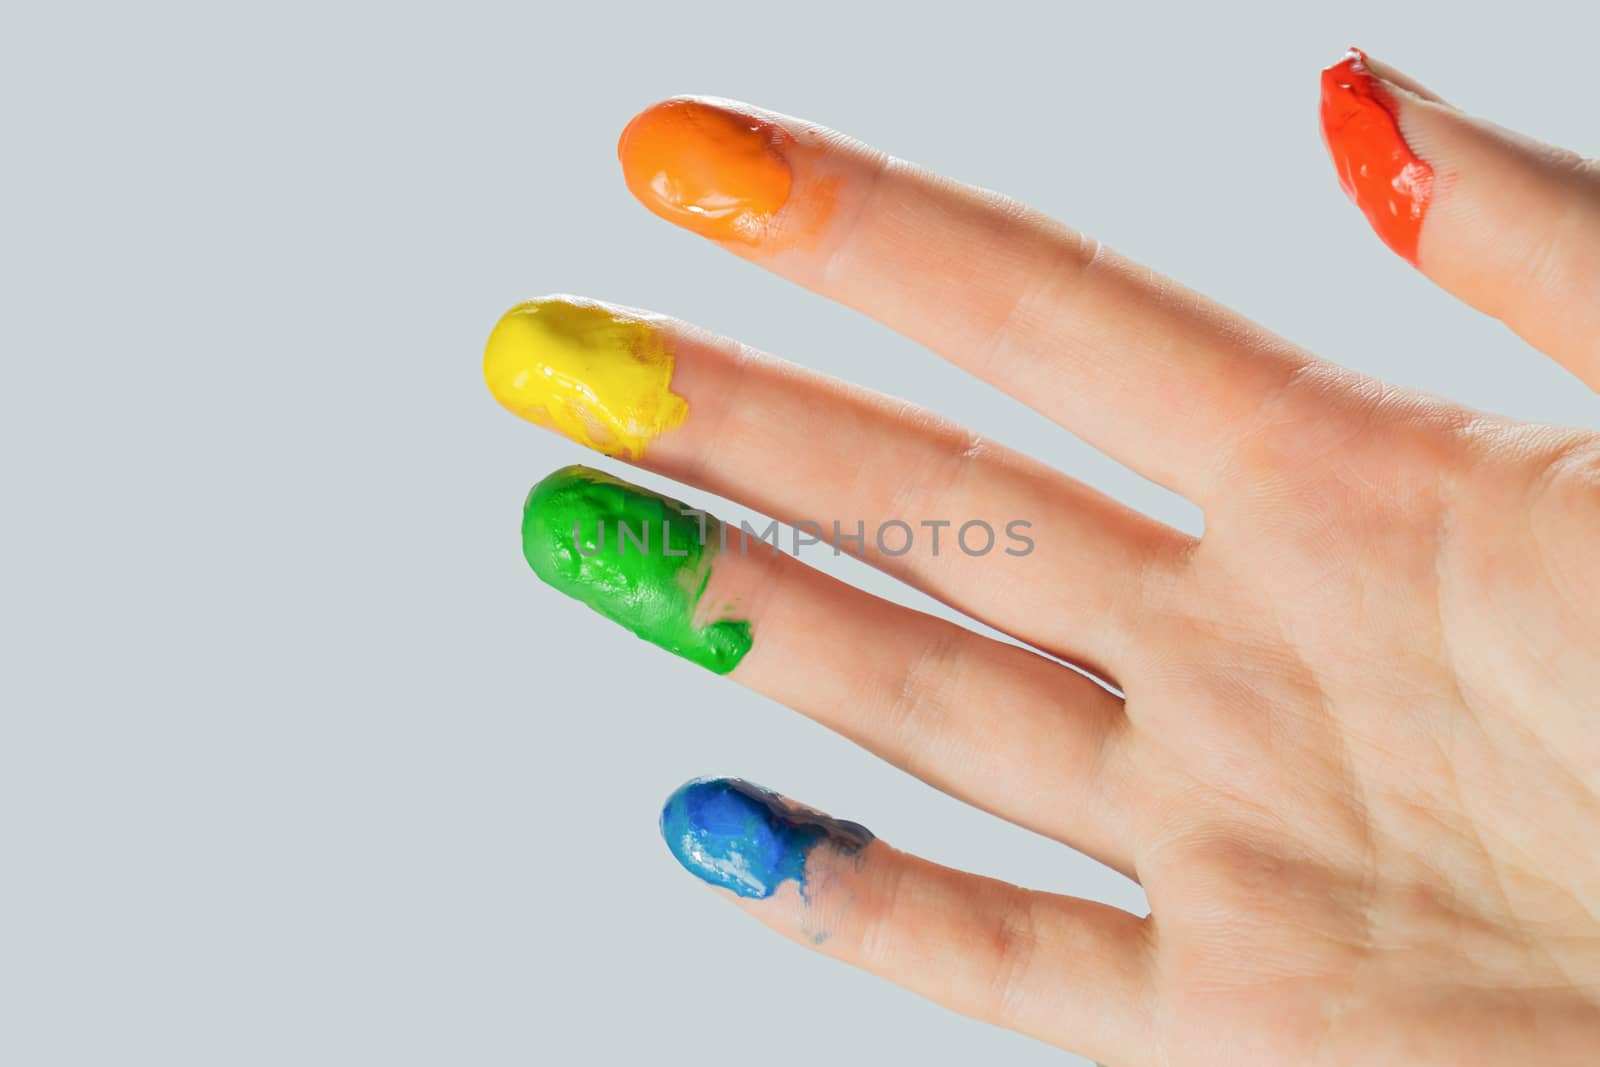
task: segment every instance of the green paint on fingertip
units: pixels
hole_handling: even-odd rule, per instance
[[[677,501],[579,464],[556,471],[532,487],[524,507],[522,534],[524,556],[539,579],[649,641],[718,674],[730,673],[752,646],[750,622],[726,618],[697,625],[694,617],[722,543],[720,522]]]

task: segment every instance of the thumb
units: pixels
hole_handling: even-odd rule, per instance
[[[1600,166],[1569,151],[1542,144],[1461,112],[1405,76],[1353,49],[1322,73],[1322,131],[1343,186],[1385,243],[1449,292],[1499,320],[1593,386],[1600,389]]]

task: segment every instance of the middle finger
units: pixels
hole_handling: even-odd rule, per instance
[[[852,554],[996,628],[1115,681],[1131,653],[1151,576],[1178,567],[1193,540],[1030,459],[910,405],[800,368],[663,317],[570,298],[550,298],[517,306],[501,320],[489,342],[484,368],[491,390],[507,409],[596,449],[745,504]]]

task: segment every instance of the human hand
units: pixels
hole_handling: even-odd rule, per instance
[[[1205,534],[1191,538],[948,422],[668,320],[579,301],[547,300],[514,309],[492,337],[485,370],[502,404],[606,452],[789,521],[864,518],[863,558],[1001,631],[1111,682],[1122,697],[1049,658],[868,595],[738,537],[728,547],[673,502],[575,467],[536,486],[524,519],[525,552],[539,576],[662,645],[802,711],[955,796],[1089,853],[1144,885],[1150,917],[944,869],[740,782],[692,782],[669,801],[662,825],[678,858],[775,930],[970,1014],[1114,1064],[1591,1064],[1600,1045],[1600,457],[1600,434],[1516,423],[1389,387],[1316,358],[1068,230],[995,195],[955,185],[804,122],[725,102],[678,100],[647,109],[625,132],[619,150],[630,187],[653,211],[918,340],[1204,508]],[[1600,177],[1595,166],[1465,117],[1399,75],[1351,57],[1324,75],[1324,123],[1341,176],[1388,244],[1453,293],[1500,319],[1592,386],[1600,386]],[[668,532],[670,549],[624,553],[615,522]],[[981,555],[952,544],[962,519],[987,521],[998,539]],[[936,554],[922,520],[955,517]],[[1028,552],[1006,534],[1012,519],[1027,519]]]

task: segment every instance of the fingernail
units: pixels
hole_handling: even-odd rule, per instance
[[[823,842],[846,854],[859,853],[874,837],[860,824],[837,820],[800,806],[775,793],[738,778],[709,778],[691,781],[674,792],[663,808],[659,827],[670,850],[684,868],[702,880],[748,898],[769,898],[785,881],[794,881],[805,896],[807,857]]]
[[[651,212],[711,239],[755,244],[763,240],[772,220],[788,200],[793,175],[785,152],[794,142],[782,128],[748,113],[727,102],[696,99],[674,99],[654,105],[633,118],[620,136],[618,153],[628,188]]]
[[[670,389],[674,362],[670,343],[655,322],[599,303],[564,297],[551,297],[519,304],[504,315],[491,333],[484,356],[485,381],[496,400],[513,413],[605,454],[639,459],[650,441],[684,421],[689,405]]]
[[[748,620],[727,618],[696,624],[696,612],[722,545],[722,526],[716,519],[676,501],[579,464],[556,471],[532,487],[523,510],[522,535],[524,557],[539,579],[645,639],[720,675],[732,671],[752,646],[752,629]]]
[[[1352,47],[1342,60],[1322,71],[1321,121],[1323,134],[1344,191],[1360,209],[1380,238],[1395,252],[1415,265],[1420,232],[1433,192],[1434,169],[1414,153],[1400,130],[1395,88],[1374,73],[1364,53]]]

